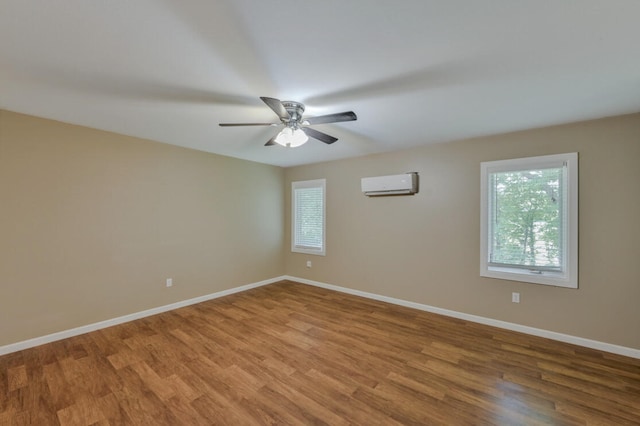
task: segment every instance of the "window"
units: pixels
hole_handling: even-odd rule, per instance
[[[577,260],[578,157],[576,153],[563,154],[519,159],[488,162],[481,163],[481,276],[573,288],[578,287]]]
[[[325,197],[326,179],[320,179],[318,180],[292,182],[292,251],[303,253],[321,255],[325,255]]]

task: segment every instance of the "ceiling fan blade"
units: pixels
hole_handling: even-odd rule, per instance
[[[271,146],[276,145],[276,144],[275,140],[277,135],[273,137],[266,143],[265,142],[265,146]]]
[[[357,120],[356,114],[352,111],[345,112],[332,114],[314,117],[305,118],[304,121],[308,122],[310,125],[319,124],[338,122],[353,121]]]
[[[223,127],[240,126],[274,126],[279,125],[276,123],[219,123],[219,126]]]
[[[285,120],[289,120],[291,117],[289,113],[282,104],[280,100],[274,98],[266,97],[260,97],[260,99],[276,113],[280,119]]]
[[[325,133],[319,131],[311,128],[305,127],[306,128],[302,128],[302,129],[307,135],[308,136],[318,140],[327,144],[331,144],[338,140],[338,139]]]

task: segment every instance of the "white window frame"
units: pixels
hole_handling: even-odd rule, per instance
[[[326,253],[326,179],[315,179],[317,180],[298,181],[292,182],[291,199],[291,251],[293,252],[324,256]],[[296,242],[296,233],[297,215],[296,208],[297,204],[296,193],[296,189],[303,189],[306,188],[322,188],[322,247],[312,247],[297,245]]]
[[[481,162],[481,224],[480,275],[486,277],[562,287],[571,288],[578,288],[578,152],[561,154],[486,162]],[[566,178],[565,193],[563,198],[566,215],[566,221],[562,238],[563,264],[560,271],[531,271],[519,268],[499,267],[490,264],[490,241],[491,224],[489,179],[492,173],[511,171],[531,170],[551,167],[563,163],[566,167]]]

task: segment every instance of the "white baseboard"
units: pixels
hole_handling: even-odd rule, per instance
[[[640,350],[569,335],[522,325],[454,311],[380,295],[310,280],[291,276],[285,276],[284,279],[336,291],[354,295],[429,312],[505,329],[572,344],[638,359],[640,359]]]
[[[186,300],[115,318],[43,336],[3,346],[0,346],[0,355],[3,355],[71,337],[116,325],[157,314],[214,299],[255,288],[281,281],[287,278],[282,276],[225,290],[218,292]]]
[[[3,355],[105,328],[168,311],[214,299],[281,281],[287,280],[394,304],[478,323],[537,336],[630,357],[640,359],[640,350],[536,328],[435,307],[428,305],[417,303],[334,285],[291,276],[282,276],[186,300],[115,318],[23,341],[3,346],[0,346],[0,355]]]

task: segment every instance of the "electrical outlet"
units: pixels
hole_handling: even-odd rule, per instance
[[[312,266],[312,261],[308,260],[306,263],[306,267],[309,268],[313,267]]]
[[[520,293],[516,292],[512,292],[512,302],[515,303],[520,303]]]
[[[166,281],[166,287],[172,287],[173,283],[173,282],[172,278],[167,278]]]

